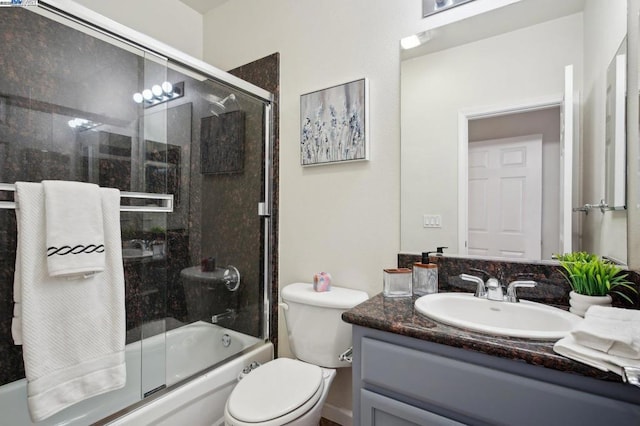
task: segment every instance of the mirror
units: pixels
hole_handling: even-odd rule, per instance
[[[417,35],[424,44],[401,53],[401,250],[407,253],[416,253],[447,245],[449,253],[532,260],[550,259],[554,253],[579,250],[589,251],[626,263],[627,210],[594,209],[605,197],[605,142],[607,69],[626,36],[627,1],[602,2],[597,0],[522,0],[507,6],[437,28],[432,28]],[[488,242],[504,241],[487,248],[473,241],[473,233],[484,234]],[[531,178],[511,173],[517,166],[524,170],[537,169]],[[515,234],[524,235],[519,240],[532,243],[527,251],[512,239]],[[473,173],[484,168],[491,176],[482,181]],[[522,140],[537,139],[523,148]],[[529,215],[536,223],[532,235]],[[530,187],[537,187],[538,193],[531,194]]]
[[[607,69],[605,143],[606,147],[605,156],[605,202],[610,209],[624,209],[626,205],[626,124],[626,90],[627,44],[625,38],[616,52]]]

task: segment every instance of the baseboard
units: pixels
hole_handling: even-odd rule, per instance
[[[352,426],[353,422],[353,418],[352,411],[347,409],[335,406],[331,404],[325,403],[322,410],[322,417],[327,419],[342,426]]]

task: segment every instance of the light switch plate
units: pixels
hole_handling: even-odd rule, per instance
[[[441,215],[424,214],[423,219],[423,224],[424,228],[441,228],[442,226],[442,220]]]

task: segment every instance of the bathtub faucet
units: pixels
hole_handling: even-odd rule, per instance
[[[237,315],[235,309],[229,308],[228,308],[222,313],[216,314],[212,316],[211,320],[212,324],[218,324],[220,320],[225,319],[230,319],[233,321],[235,320]]]

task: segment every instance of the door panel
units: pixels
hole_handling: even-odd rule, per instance
[[[473,254],[516,258],[541,259],[541,215],[542,193],[542,139],[540,135],[475,142],[469,145],[469,253]]]

